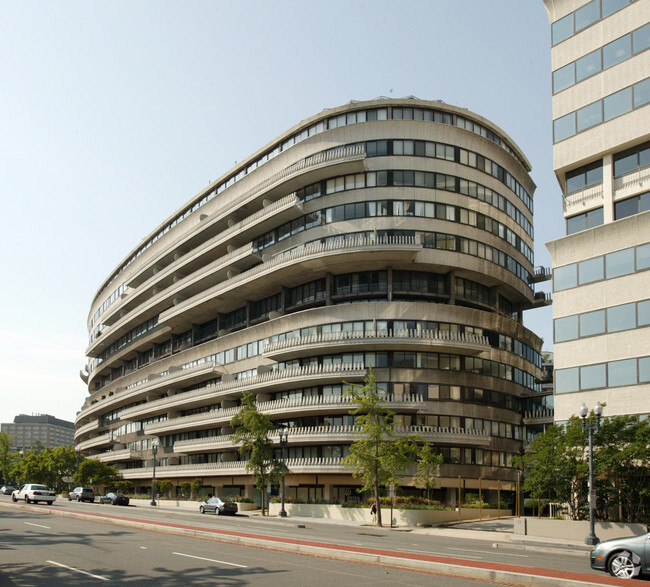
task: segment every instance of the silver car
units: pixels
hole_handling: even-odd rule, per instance
[[[594,569],[609,572],[611,576],[627,579],[637,578],[641,575],[650,575],[650,532],[643,535],[604,541],[595,546],[590,554],[591,567]]]

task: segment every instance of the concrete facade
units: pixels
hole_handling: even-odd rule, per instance
[[[218,493],[253,495],[253,482],[230,438],[230,423],[246,390],[255,394],[259,409],[281,427],[289,427],[287,494],[306,498],[344,498],[360,485],[340,463],[356,437],[344,392],[347,383],[362,383],[370,365],[396,417],[397,433],[432,442],[445,458],[439,498],[453,500],[461,477],[467,488],[481,485],[488,491],[513,490],[518,475],[509,462],[522,449],[525,400],[540,391],[542,340],[522,325],[522,312],[548,301],[534,292],[532,182],[526,157],[503,131],[477,114],[439,102],[384,98],[328,109],[295,126],[218,179],[162,223],[123,260],[100,287],[89,312],[88,364],[82,376],[90,392],[76,419],[76,446],[86,455],[114,464],[136,488],[147,489],[153,473],[151,439],[160,439],[155,476],[178,483],[198,477]],[[412,471],[401,484],[415,491]],[[279,454],[280,437],[271,435]]]
[[[15,417],[13,423],[1,423],[1,431],[13,436],[13,449],[17,451],[26,450],[32,447],[38,442],[44,447],[53,448],[60,446],[74,446],[74,423],[62,420],[49,415],[26,415],[22,414]]]
[[[647,258],[650,253],[650,132],[648,76],[650,69],[650,1],[642,0],[624,2],[572,0],[544,0],[552,27],[554,166],[562,192],[567,236],[547,244],[553,261],[554,291],[555,420],[561,422],[576,414],[583,402],[591,409],[597,402],[606,403],[605,416],[624,414],[650,415],[650,294],[650,268]]]

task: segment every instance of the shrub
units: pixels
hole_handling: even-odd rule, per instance
[[[238,496],[227,496],[225,499],[236,502],[243,503],[255,503],[253,498],[251,497],[246,496],[242,496],[236,495]]]

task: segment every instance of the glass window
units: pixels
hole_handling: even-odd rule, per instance
[[[607,316],[608,332],[615,332],[625,330],[634,329],[636,326],[636,303],[630,303],[628,304],[612,307],[607,309]]]
[[[650,357],[642,357],[644,358],[639,358],[638,363],[639,376],[638,379],[639,383],[647,382],[650,381]]]
[[[603,47],[603,67],[606,69],[630,57],[631,55],[631,35],[627,35],[608,44]]]
[[[603,388],[607,386],[606,375],[606,363],[580,367],[580,389],[582,390],[599,388]]]
[[[575,74],[575,68],[574,63],[571,63],[553,72],[553,92],[556,93],[573,85],[576,83]]]
[[[615,219],[617,220],[631,216],[639,213],[639,197],[634,197],[621,201],[615,202]]]
[[[599,20],[600,18],[600,0],[591,0],[593,1],[575,11],[575,31],[577,32]]]
[[[580,337],[586,337],[605,333],[605,310],[597,310],[599,311],[590,312],[580,315]]]
[[[576,134],[576,123],[575,114],[573,112],[553,121],[554,132],[554,142],[558,142]]]
[[[610,95],[604,99],[604,120],[607,121],[620,115],[630,111],[632,108],[632,95],[631,86],[620,91]]]
[[[637,359],[626,359],[628,360],[615,361],[608,363],[608,384],[610,387],[627,385],[633,385],[637,383]]]
[[[603,279],[603,264],[602,257],[599,257],[581,262],[578,265],[579,285],[582,285]]]
[[[650,48],[650,23],[633,32],[633,54],[636,54]]]
[[[636,247],[636,267],[637,271],[650,268],[650,244],[647,244]]]
[[[605,255],[606,274],[606,278],[609,279],[634,272],[634,249],[630,248]]]
[[[638,303],[638,317],[637,322],[639,327],[650,325],[650,300],[646,300]]]
[[[634,94],[633,107],[638,108],[650,102],[650,78],[646,79],[646,80],[639,82],[633,86],[634,90]]]
[[[554,322],[555,338],[555,342],[560,342],[577,339],[578,337],[578,317],[575,315],[557,319]]]
[[[577,264],[571,264],[566,266],[557,268],[553,270],[553,279],[554,291],[559,291],[577,286]]]
[[[562,369],[556,370],[554,374],[555,384],[555,394],[574,392],[579,390],[579,368],[575,367],[574,368]]]
[[[602,122],[602,109],[601,102],[599,101],[582,108],[577,111],[577,121],[576,126],[578,133]]]
[[[597,50],[581,58],[576,61],[576,82],[581,81],[601,71],[601,54],[600,50]]]
[[[602,18],[605,18],[629,4],[630,0],[602,0]]]
[[[552,44],[554,45],[570,37],[573,33],[573,14],[570,14],[552,24]]]

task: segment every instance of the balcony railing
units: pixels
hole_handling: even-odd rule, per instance
[[[252,377],[239,380],[227,381],[153,401],[126,409],[121,412],[121,420],[135,419],[148,415],[155,409],[185,408],[195,405],[206,405],[206,402],[215,402],[220,398],[239,395],[243,391],[266,391],[282,389],[298,381],[302,384],[306,381],[322,381],[324,377],[334,381],[343,378],[349,379],[365,377],[367,371],[364,365],[357,363],[336,363],[327,365],[311,365],[280,370],[274,370],[270,372]]]
[[[650,167],[644,167],[614,179],[614,183],[615,199],[619,196],[618,192],[638,189],[649,186],[650,180]]]
[[[480,445],[484,446],[490,444],[490,437],[484,430],[423,426],[395,426],[394,431],[395,436],[404,438],[417,436],[427,441],[443,444]],[[322,443],[327,440],[339,442],[344,441],[352,442],[358,439],[360,435],[360,428],[352,425],[346,426],[326,426],[298,427],[289,429],[289,443]],[[179,453],[202,452],[209,450],[229,449],[239,446],[232,435],[224,435],[179,441],[174,443],[174,451]],[[276,431],[269,435],[270,440],[275,444],[279,445],[279,436]]]
[[[353,344],[381,344],[407,346],[411,344],[419,346],[425,344],[429,346],[467,346],[484,347],[477,350],[489,350],[489,339],[484,336],[439,330],[398,329],[396,330],[388,329],[386,330],[362,331],[342,331],[301,336],[271,343],[264,347],[264,356],[273,356],[286,351],[303,349],[305,347],[326,345],[334,348]]]
[[[418,252],[422,247],[419,236],[391,236],[373,237],[360,236],[355,238],[335,240],[311,244],[276,256],[250,269],[228,279],[204,293],[179,304],[160,314],[159,321],[164,322],[174,316],[179,315],[191,308],[205,303],[226,293],[244,282],[253,280],[273,271],[281,269],[309,259],[333,253],[351,253],[360,251],[400,250],[411,252]]]
[[[548,422],[553,422],[554,418],[554,409],[550,408],[546,408],[542,409],[525,411],[524,414],[523,420],[525,424],[539,423]]]
[[[351,397],[341,395],[324,395],[299,398],[287,398],[265,402],[257,402],[257,410],[267,415],[287,414],[296,411],[303,413],[306,411],[350,409]],[[171,432],[177,430],[192,430],[230,421],[240,410],[240,406],[235,406],[192,415],[175,418],[164,421],[146,424],[146,434],[158,434]],[[416,409],[424,406],[423,396],[419,394],[410,396],[396,397],[391,395],[382,402],[392,409]]]
[[[604,203],[604,194],[602,184],[597,184],[567,195],[563,197],[563,207],[565,215],[574,214],[577,212],[576,208],[584,209],[596,207]]]

